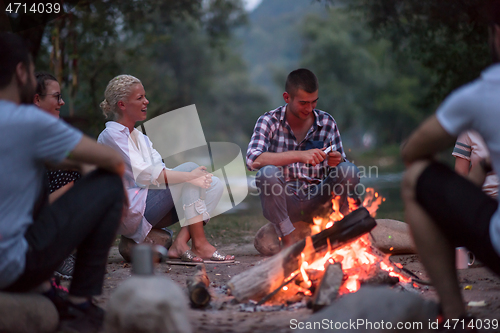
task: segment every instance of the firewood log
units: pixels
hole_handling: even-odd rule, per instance
[[[315,256],[316,252],[320,252],[327,248],[329,242],[333,250],[347,244],[373,229],[376,225],[376,222],[365,208],[360,208],[335,223],[332,227],[312,236],[310,242],[311,246],[306,246],[306,239],[302,240],[289,247],[282,250],[281,252],[246,271],[235,276],[228,282],[229,291],[239,303],[251,299],[258,301],[278,288],[283,282],[288,277],[294,272],[298,270],[302,261],[300,253],[304,252],[304,260],[311,262],[311,258]]]
[[[188,295],[191,302],[191,306],[195,308],[201,308],[206,306],[211,300],[211,296],[208,290],[209,284],[210,282],[206,272],[205,265],[196,265],[196,272],[193,276],[188,278],[186,282],[188,290]]]
[[[323,277],[319,286],[316,290],[314,296],[312,300],[312,308],[314,312],[321,310],[324,307],[330,305],[334,301],[338,294],[340,286],[342,285],[344,275],[342,270],[342,266],[339,262],[334,264],[328,264],[325,270]]]

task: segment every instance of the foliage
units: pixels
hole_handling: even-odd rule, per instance
[[[336,119],[341,131],[354,130],[361,134],[367,131],[375,132],[379,143],[400,143],[430,110],[422,105],[430,79],[417,63],[397,61],[392,54],[388,40],[374,40],[365,25],[361,17],[347,14],[343,9],[330,8],[326,17],[311,14],[304,23],[304,45],[302,65],[309,68],[317,74],[320,84],[320,99],[317,107],[330,112]]]
[[[282,95],[287,74],[298,67],[300,60],[303,41],[301,37],[302,25],[305,16],[312,13],[321,14],[324,6],[309,0],[264,0],[249,16],[250,24],[242,28],[237,34],[243,41],[241,49],[242,54],[248,65],[252,81],[265,89],[268,93],[271,103],[262,113],[284,104]]]
[[[252,132],[241,120],[258,117],[254,110],[260,113],[266,102],[265,96],[248,82],[246,69],[238,55],[232,49],[232,31],[236,27],[246,23],[246,17],[241,0],[198,0],[188,1],[178,0],[106,1],[70,1],[64,1],[64,15],[47,18],[37,23],[42,32],[39,51],[35,52],[37,69],[53,72],[62,83],[64,99],[68,105],[62,110],[66,120],[94,137],[104,128],[104,119],[99,109],[107,83],[114,76],[125,73],[136,76],[142,80],[149,98],[148,118],[191,104],[196,103],[208,140],[234,139],[244,147],[250,138],[240,134],[243,130]],[[9,18],[17,30],[29,27],[29,17],[13,16]],[[39,37],[28,34],[31,39]]]
[[[440,1],[424,0],[413,1],[399,0],[354,0],[347,3],[352,11],[362,13],[371,29],[377,36],[390,40],[395,51],[402,57],[411,58],[416,60],[429,70],[436,79],[428,96],[428,104],[440,101],[454,89],[478,77],[480,71],[490,64],[491,58],[487,43],[487,15],[485,7],[487,0],[444,0]]]

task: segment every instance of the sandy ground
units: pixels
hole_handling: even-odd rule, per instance
[[[252,240],[248,238],[248,243],[242,244],[231,244],[219,248],[225,252],[236,255],[237,262],[233,264],[218,264],[206,265],[207,273],[211,282],[211,291],[215,297],[210,307],[204,310],[190,310],[188,315],[192,323],[194,332],[240,332],[291,332],[290,325],[290,319],[304,320],[311,315],[312,311],[306,308],[268,312],[242,312],[238,304],[230,304],[231,297],[224,295],[224,287],[231,277],[244,271],[265,258],[254,249]],[[458,271],[465,301],[484,301],[487,305],[479,307],[469,307],[469,311],[478,318],[485,319],[500,319],[500,278],[478,264],[469,269]],[[123,261],[115,245],[110,251],[109,262],[105,279],[103,295],[97,298],[97,302],[105,308],[108,300],[113,291],[123,281],[131,276],[131,266]],[[161,264],[156,265],[156,275],[169,277],[185,289],[186,283],[186,278],[194,274],[195,268],[191,266]],[[428,278],[416,255],[400,255],[391,257],[393,261],[398,262],[424,280]],[[436,295],[433,287],[423,286],[419,291],[423,298],[436,300]]]

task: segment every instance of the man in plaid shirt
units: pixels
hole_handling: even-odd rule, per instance
[[[341,197],[340,211],[346,214],[348,210],[347,196],[355,197],[355,189],[359,181],[357,166],[346,160],[339,131],[335,121],[331,115],[323,111],[315,109],[318,99],[318,82],[316,76],[308,69],[297,69],[288,75],[283,96],[287,104],[264,114],[258,119],[247,150],[246,161],[249,171],[259,170],[256,176],[256,184],[259,190],[264,216],[273,224],[285,247],[295,242],[293,222],[304,221],[311,221],[317,209],[337,195]],[[330,147],[331,151],[327,153],[323,152]]]

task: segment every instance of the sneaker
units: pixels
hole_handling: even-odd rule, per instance
[[[60,313],[60,323],[58,332],[73,333],[95,333],[100,331],[103,325],[105,313],[106,312],[95,304],[91,300],[79,305],[75,305],[68,301],[65,311]]]
[[[72,254],[66,258],[59,267],[54,273],[58,276],[62,278],[67,280],[72,279],[74,268],[76,258],[74,254]]]

